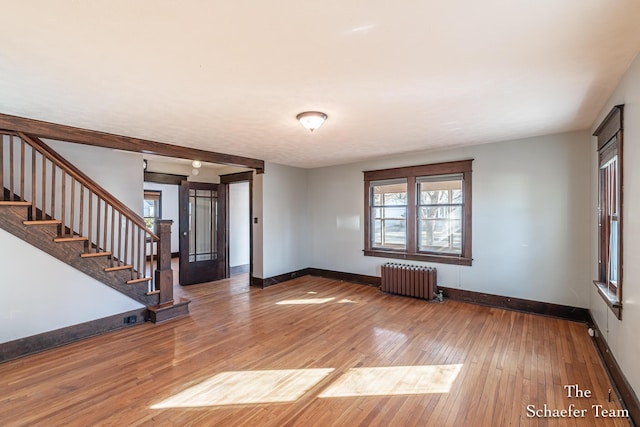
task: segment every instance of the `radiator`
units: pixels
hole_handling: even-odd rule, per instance
[[[381,266],[381,283],[380,290],[387,293],[409,296],[428,300],[433,299],[437,284],[437,277],[435,268],[424,267],[393,263],[387,263]]]

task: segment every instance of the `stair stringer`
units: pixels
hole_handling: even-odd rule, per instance
[[[109,257],[98,257],[84,258],[80,255],[85,252],[86,241],[55,242],[54,240],[58,235],[58,226],[50,224],[25,226],[24,222],[28,219],[29,206],[19,206],[5,205],[0,207],[0,228],[1,228],[52,256],[127,296],[147,306],[157,305],[160,297],[156,294],[147,295],[148,287],[146,282],[131,284],[126,283],[131,277],[131,272],[126,270],[114,271],[104,271],[104,268],[109,267]]]

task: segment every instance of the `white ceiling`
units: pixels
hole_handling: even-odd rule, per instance
[[[356,1],[138,0],[0,0],[0,112],[58,123],[304,167],[316,167],[417,150],[482,143],[589,128],[626,69],[640,50],[640,0],[527,0]],[[296,113],[317,109],[329,115],[327,122],[312,135],[295,120]]]

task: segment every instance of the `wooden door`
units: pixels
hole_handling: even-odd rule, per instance
[[[228,277],[227,273],[226,252],[226,185],[220,184],[198,183],[183,181],[180,188],[180,214],[179,218],[180,240],[180,260],[179,279],[181,285],[186,285],[218,280]]]

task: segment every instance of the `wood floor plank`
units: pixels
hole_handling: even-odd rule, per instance
[[[264,289],[249,288],[247,274],[218,282],[175,288],[175,296],[191,298],[190,316],[162,324],[146,324],[121,330],[0,365],[0,426],[168,425],[283,426],[572,426],[598,425],[590,410],[585,419],[528,418],[527,405],[562,409],[573,403],[581,409],[600,403],[606,408],[621,409],[615,394],[610,404],[606,399],[611,385],[584,324],[451,301],[436,303],[383,294],[373,287],[307,276]],[[419,370],[440,365],[461,365],[445,391],[431,392],[419,388],[407,389],[407,384],[431,383],[436,379],[420,377]],[[302,377],[318,369],[330,369],[327,374],[300,388],[261,382],[260,371],[292,372]],[[563,385],[578,383],[581,389],[592,389],[593,399],[569,399]],[[274,388],[296,392],[276,403],[267,401]],[[232,384],[218,379],[235,373],[246,379]],[[607,419],[606,426],[629,426],[627,419]],[[340,382],[350,376],[366,375],[364,383]],[[330,395],[340,383],[346,395]],[[369,383],[386,392],[364,391]],[[392,378],[398,367],[403,367],[404,377]],[[184,393],[192,393],[191,397],[179,400]]]

